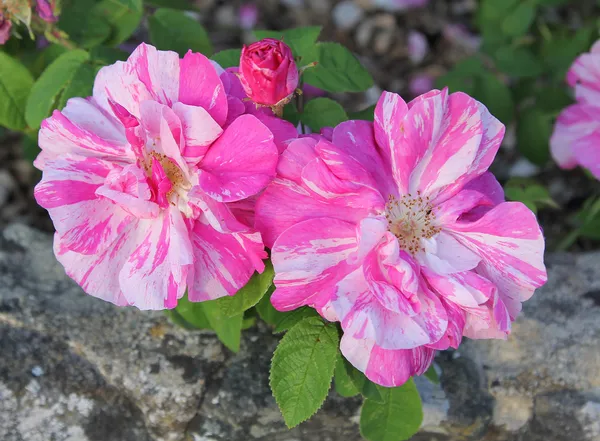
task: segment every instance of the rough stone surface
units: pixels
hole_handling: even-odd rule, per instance
[[[14,223],[0,233],[0,440],[6,441],[226,441],[358,441],[359,399],[342,399],[332,393],[317,416],[291,431],[286,429],[268,387],[269,358],[278,340],[262,325],[246,331],[239,354],[227,352],[211,333],[186,331],[172,326],[162,314],[119,308],[87,296],[67,278],[51,252],[51,236]],[[436,359],[436,366],[441,372],[441,385],[436,385],[423,378],[416,379],[424,404],[425,420],[414,441],[600,441],[600,253],[548,257],[550,280],[526,305],[508,341],[466,341],[459,351],[441,353]]]

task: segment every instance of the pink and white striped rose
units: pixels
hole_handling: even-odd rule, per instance
[[[257,201],[256,224],[272,251],[276,290],[271,299],[276,309],[286,311],[305,305],[313,307],[327,320],[340,322],[344,333],[340,348],[347,359],[373,381],[384,386],[398,386],[414,375],[422,374],[431,363],[435,350],[459,346],[463,335],[473,338],[505,338],[524,301],[547,280],[543,261],[544,239],[533,213],[521,203],[505,202],[501,186],[487,170],[494,158],[504,135],[504,127],[484,106],[465,94],[431,91],[407,104],[395,93],[384,92],[376,106],[374,123],[363,121],[347,121],[335,127],[330,141],[324,138],[301,138],[291,142],[280,158],[276,177]]]
[[[56,228],[55,253],[69,275],[90,294],[118,305],[133,305],[141,309],[173,308],[187,289],[190,301],[202,301],[235,294],[249,279],[255,270],[264,270],[262,259],[267,257],[260,234],[252,227],[253,204],[247,202],[266,187],[275,174],[278,153],[272,132],[255,116],[241,112],[231,115],[228,96],[220,76],[223,72],[202,54],[188,52],[182,60],[175,52],[157,50],[142,43],[126,61],[102,68],[96,77],[92,97],[70,99],[66,107],[43,122],[39,135],[41,152],[34,164],[44,172],[34,192],[38,203],[48,210]]]
[[[577,103],[565,108],[558,117],[555,126],[550,142],[551,152],[554,159],[561,168],[570,169],[580,166],[588,169],[596,178],[600,179],[600,40],[594,45],[589,53],[584,54],[577,58],[567,74],[567,82],[574,90]]]

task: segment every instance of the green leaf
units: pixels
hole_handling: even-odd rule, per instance
[[[551,118],[540,110],[536,108],[530,108],[520,113],[518,120],[516,135],[517,135],[517,143],[518,149],[527,159],[536,164],[543,165],[549,160],[549,141],[552,130]]]
[[[517,6],[520,0],[504,0],[500,1],[496,0],[481,0],[479,15],[483,21],[496,21],[502,18]]]
[[[231,67],[235,67],[239,66],[239,64],[241,53],[241,49],[227,49],[214,54],[211,58],[218,63],[221,67],[225,69]]]
[[[211,329],[213,329],[222,343],[233,352],[238,352],[240,348],[241,333],[243,322],[243,313],[232,317],[228,317],[223,314],[220,306],[216,300],[211,301],[201,302],[202,308]]]
[[[352,397],[359,394],[360,392],[348,374],[345,366],[345,362],[342,356],[338,352],[338,355],[334,375],[334,381],[335,389],[338,394],[343,397]]]
[[[206,56],[211,56],[213,51],[211,43],[205,29],[200,23],[184,14],[183,12],[170,9],[162,8],[157,10],[153,16],[149,18],[149,26],[150,38],[152,42],[158,49],[165,50],[173,50],[184,56],[190,50],[204,54]]]
[[[196,11],[198,8],[189,0],[144,0],[147,5],[159,8],[167,8],[181,10],[185,10]]]
[[[21,130],[26,128],[25,112],[28,95],[34,83],[33,77],[27,68],[17,60],[0,51],[0,125],[1,125],[13,130]]]
[[[124,61],[128,58],[129,54],[126,52],[120,49],[101,46],[97,46],[90,50],[90,57],[95,63],[105,65],[109,65],[114,63],[118,61]]]
[[[569,105],[572,104],[573,100],[565,87],[561,85],[559,86],[550,86],[539,88],[536,93],[536,106],[541,110],[549,114],[553,114],[563,109]]]
[[[314,67],[307,69],[304,74],[305,82],[313,86],[318,87],[329,92],[358,92],[365,91],[373,85],[373,79],[369,73],[349,50],[340,44],[328,42],[316,44],[318,59],[318,64]]]
[[[39,147],[38,140],[38,131],[33,132],[26,132],[21,139],[23,157],[29,161],[29,162],[33,162],[41,151]]]
[[[529,49],[524,47],[517,48],[513,48],[510,46],[504,46],[496,51],[495,56],[498,69],[511,76],[519,78],[534,77],[539,76],[543,71],[543,65],[541,61],[537,59],[533,52]]]
[[[284,107],[283,119],[291,123],[295,126],[299,125],[300,119],[300,114],[298,113],[296,105],[295,100],[291,100],[293,101],[291,102]]]
[[[351,363],[344,359],[344,366],[349,377],[354,384],[356,388],[365,398],[378,402],[383,402],[382,392],[386,389],[380,386],[379,386],[367,379],[365,375],[354,367]]]
[[[273,356],[270,374],[270,383],[273,394],[281,411],[287,426],[291,428],[308,419],[319,409],[327,396],[334,372],[339,342],[339,335],[334,325],[324,323],[320,318],[312,317],[305,319],[289,331],[280,342]]]
[[[316,98],[309,101],[305,107],[304,112],[300,115],[300,119],[311,128],[314,132],[318,132],[324,127],[334,127],[340,123],[345,121],[349,118],[341,105],[335,101],[328,98]]]
[[[360,431],[362,436],[369,441],[400,441],[407,440],[415,434],[419,429],[423,419],[423,413],[420,397],[412,378],[402,386],[384,389],[384,403],[378,403],[368,399],[364,402],[360,419]]]
[[[229,296],[214,300],[219,304],[222,314],[226,317],[232,317],[241,314],[256,305],[270,288],[273,282],[274,272],[270,259],[265,262],[265,271],[261,274],[255,272],[247,284],[242,288],[233,296]]]
[[[536,8],[532,1],[523,1],[502,20],[502,30],[507,35],[515,37],[525,34],[529,29],[535,18]]]
[[[201,302],[189,302],[187,295],[178,300],[177,306],[172,310],[188,324],[188,326],[197,329],[212,329],[210,324],[204,312],[204,309]]]
[[[579,54],[588,50],[594,36],[598,30],[591,26],[586,26],[581,28],[574,33],[564,31],[560,33],[552,33],[552,40],[543,40],[543,44],[541,50],[540,59],[543,60],[547,70],[553,73],[553,77],[562,83],[567,70]]]
[[[302,321],[306,318],[311,317],[319,317],[315,310],[309,307],[302,307],[295,310],[283,313],[278,320],[275,325],[274,333],[279,333],[293,328],[297,324]]]
[[[29,126],[33,128],[38,128],[42,120],[49,116],[51,112],[61,101],[61,96],[74,80],[79,83],[78,73],[82,67],[89,59],[89,54],[82,50],[74,50],[65,53],[58,57],[42,74],[33,86],[26,105],[25,118]]]
[[[127,40],[140,24],[143,13],[143,7],[142,0],[102,0],[96,6],[94,12],[101,17],[110,25],[111,31],[110,39],[106,44],[115,46]]]
[[[440,384],[440,379],[438,374],[433,364],[432,364],[424,374],[424,375],[428,380],[434,384]]]
[[[256,306],[256,310],[263,321],[270,325],[274,326],[288,313],[277,311],[272,305],[270,300],[271,296],[275,289],[275,285],[272,285],[267,292]]]
[[[534,180],[525,178],[513,178],[506,183],[504,187],[506,198],[509,200],[521,202],[523,203],[535,213],[537,213],[538,206],[546,206],[554,208],[560,208],[551,197],[547,189]]]
[[[61,55],[67,51],[66,47],[56,44],[51,44],[41,50],[26,52],[23,55],[22,60],[27,66],[34,77],[38,77],[43,72],[45,68]]]
[[[487,73],[479,56],[473,56],[459,62],[446,74],[436,79],[436,87],[439,88],[448,87],[451,92],[461,91],[471,95],[474,93],[475,85],[475,77]]]
[[[349,113],[348,115],[348,119],[353,120],[359,120],[374,121],[374,112],[376,105],[372,105],[360,111]]]
[[[258,30],[253,31],[255,37],[259,40],[266,38],[270,38],[282,40],[289,46],[296,57],[302,57],[302,62],[298,64],[301,66],[316,60],[309,59],[314,52],[315,44],[322,30],[321,26],[311,26],[309,27],[302,27],[289,29],[282,31]]]
[[[64,108],[68,99],[75,97],[87,97],[92,95],[94,82],[98,69],[87,63],[83,63],[75,73],[70,81],[66,85],[57,103],[56,107],[60,109]]]
[[[106,41],[111,36],[111,25],[100,15],[96,9],[97,4],[95,0],[72,0],[65,3],[59,18],[58,27],[69,35],[69,38],[83,48],[90,48],[98,45]]]
[[[494,116],[506,124],[512,121],[514,114],[514,105],[511,92],[507,85],[502,82],[491,73],[487,73],[475,78],[475,84],[474,97],[484,104]]]
[[[170,321],[176,325],[188,330],[199,329],[195,326],[194,326],[182,317],[176,309],[167,309],[163,311]]]

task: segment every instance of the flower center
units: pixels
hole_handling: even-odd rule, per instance
[[[386,207],[386,218],[388,222],[389,231],[393,233],[397,238],[401,248],[413,254],[423,249],[421,245],[421,239],[427,239],[432,237],[442,230],[436,226],[435,219],[435,215],[429,201],[429,197],[423,198],[418,191],[416,198],[410,194],[404,195],[399,199],[390,195]]]
[[[143,164],[146,175],[151,179],[155,200],[163,209],[170,205],[178,207],[185,215],[188,215],[189,207],[187,203],[187,193],[192,187],[177,164],[164,154],[153,151],[148,154],[147,160]]]

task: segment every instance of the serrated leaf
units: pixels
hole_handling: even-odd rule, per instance
[[[70,84],[76,76],[81,66],[89,60],[89,54],[82,50],[72,50],[61,55],[46,69],[34,84],[26,104],[25,118],[29,126],[33,128],[39,128],[41,121],[50,115],[51,111],[55,108],[60,101],[61,95]]]
[[[127,40],[140,24],[143,13],[143,7],[142,0],[102,0],[95,6],[94,13],[103,18],[109,25],[111,29],[110,37],[106,44],[115,46]]]
[[[344,359],[344,366],[349,377],[361,395],[368,399],[378,402],[383,402],[383,398],[381,392],[384,388],[372,382],[361,372],[356,369],[351,363]]]
[[[0,51],[0,125],[4,126],[13,130],[21,130],[26,128],[27,124],[25,118],[25,114],[27,99],[34,82],[33,77],[26,67],[17,60]]]
[[[552,131],[552,126],[551,119],[545,114],[537,108],[532,108],[521,112],[518,119],[517,132],[517,149],[529,160],[538,165],[543,165],[550,159],[549,145],[549,141]]]
[[[217,62],[221,67],[225,69],[231,67],[238,67],[240,59],[241,53],[241,49],[227,49],[229,50],[224,50],[217,53],[212,56],[211,59]]]
[[[320,318],[312,317],[305,319],[289,331],[280,342],[273,356],[270,374],[270,383],[273,394],[281,411],[287,426],[291,428],[308,419],[320,408],[328,394],[334,372],[339,342],[339,335],[334,325],[324,323]]]
[[[336,365],[334,373],[334,383],[335,389],[338,394],[343,397],[352,397],[359,394],[360,392],[348,374],[346,369],[344,360],[342,356],[338,354]]]
[[[311,85],[330,92],[358,92],[365,91],[373,85],[373,79],[369,73],[349,50],[340,44],[329,42],[325,42],[316,44],[318,64],[314,67],[307,69],[304,74],[305,82]]]
[[[304,108],[304,112],[300,115],[300,119],[311,128],[314,132],[318,132],[324,127],[334,127],[340,123],[345,121],[349,118],[341,105],[335,101],[328,98],[316,98],[309,101]]]
[[[421,400],[413,380],[409,379],[403,386],[384,389],[384,403],[378,403],[368,399],[364,402],[360,419],[360,431],[362,436],[369,441],[401,441],[410,439],[419,429],[423,419],[423,414]]]
[[[303,27],[288,29],[281,31],[259,30],[254,30],[253,32],[256,38],[259,40],[266,38],[281,39],[289,46],[296,57],[302,57],[301,66],[316,60],[305,59],[310,55],[314,53],[314,47],[322,29],[321,26],[310,26],[308,27]]]
[[[212,45],[204,28],[200,23],[184,14],[183,12],[171,9],[163,8],[157,10],[153,16],[149,18],[149,29],[151,42],[160,50],[174,50],[182,57],[190,50],[201,53],[208,57],[212,56]]]
[[[233,296],[225,297],[215,300],[219,305],[221,309],[221,313],[226,317],[232,317],[240,314],[244,312],[257,304],[269,289],[272,284],[274,275],[273,267],[269,259],[265,263],[265,269],[262,274],[255,272],[247,284],[242,288]]]
[[[504,18],[502,22],[502,29],[505,34],[514,37],[523,35],[528,31],[535,18],[536,8],[532,1],[523,1]]]
[[[313,309],[309,307],[302,307],[295,310],[283,313],[280,317],[275,326],[274,333],[279,333],[293,328],[297,324],[303,320],[309,317],[318,317],[318,313]]]

